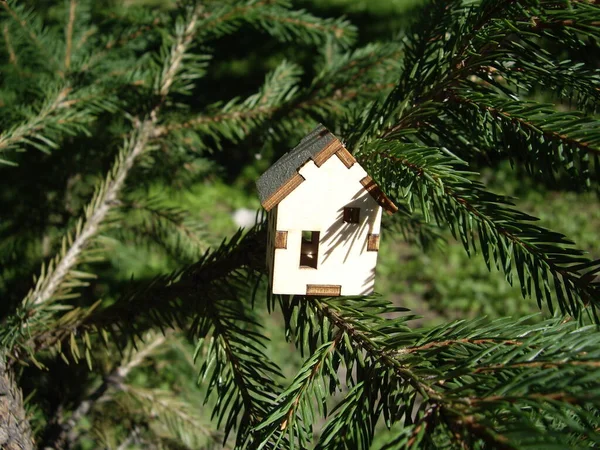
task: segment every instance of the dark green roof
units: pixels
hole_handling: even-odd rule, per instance
[[[288,181],[296,174],[299,168],[325,148],[331,142],[336,139],[323,125],[319,124],[316,128],[303,138],[299,144],[293,149],[285,154],[270,167],[256,182],[260,200],[262,204],[275,193]]]

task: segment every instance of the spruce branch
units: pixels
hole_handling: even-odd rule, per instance
[[[467,252],[476,251],[478,244],[488,267],[492,259],[511,283],[513,267],[517,271],[523,294],[536,297],[539,306],[544,299],[551,312],[555,300],[561,310],[576,315],[585,305],[596,311],[599,285],[592,279],[600,263],[584,257],[582,251],[570,247],[572,243],[562,235],[532,224],[535,218],[508,207],[510,203],[506,198],[485,191],[481,185],[468,179],[468,173],[458,169],[457,159],[446,156],[441,149],[429,148],[413,144],[390,143],[374,142],[360,159],[371,172],[380,176],[390,192],[396,191],[399,198],[405,197],[411,206],[419,206],[428,217],[434,216],[439,225],[447,224],[454,236],[462,242]],[[400,170],[404,175],[391,179],[390,174]],[[550,280],[554,287],[554,294],[550,287]]]
[[[153,19],[152,24],[138,26],[132,30],[128,30],[127,32],[123,32],[117,37],[110,39],[105,45],[105,50],[110,50],[118,46],[121,47],[139,38],[145,34],[151,31],[156,27],[162,24],[163,20],[159,16]]]
[[[154,335],[148,332],[145,338],[145,342],[138,342],[135,351],[132,347],[128,356],[122,360],[121,364],[104,377],[100,385],[87,395],[73,410],[68,419],[58,422],[53,428],[54,433],[46,438],[46,446],[52,448],[69,448],[77,442],[80,434],[76,427],[79,423],[96,405],[105,401],[117,392],[127,389],[124,382],[130,372],[141,364],[161,347],[165,344],[171,331],[166,334]]]
[[[135,162],[145,149],[158,122],[158,113],[182,61],[183,56],[193,37],[199,13],[198,9],[191,13],[185,27],[178,33],[174,46],[168,56],[169,64],[165,65],[156,90],[160,94],[161,102],[153,108],[146,118],[136,123],[123,148],[119,153],[111,171],[86,208],[85,217],[79,220],[74,237],[66,236],[63,241],[63,249],[48,266],[43,268],[35,286],[23,300],[23,309],[29,312],[17,316],[16,321],[22,331],[14,329],[7,331],[8,338],[13,344],[17,341],[13,338],[21,333],[31,334],[31,325],[35,324],[41,312],[46,308],[46,314],[52,314],[52,310],[47,308],[53,299],[68,297],[72,288],[82,285],[81,279],[89,275],[73,271],[93,237],[98,233],[99,229],[116,202],[127,177]],[[18,387],[12,384],[11,389],[18,391]],[[1,401],[0,405],[8,405],[7,401]],[[25,433],[21,440],[28,440]]]
[[[175,261],[185,264],[190,264],[196,261],[209,249],[203,224],[198,223],[190,218],[188,212],[179,208],[168,207],[160,197],[145,198],[124,201],[121,208],[126,214],[128,224],[114,231],[118,238],[140,243],[144,245],[151,243],[158,245]]]
[[[113,393],[114,400],[120,404],[131,403],[131,406],[125,404],[125,409],[131,409],[131,414],[137,414],[141,412],[150,417],[149,430],[154,433],[156,438],[160,439],[166,433],[174,438],[187,448],[203,448],[207,441],[214,446],[218,446],[224,450],[231,449],[223,440],[222,434],[213,430],[201,419],[193,406],[183,401],[174,399],[171,393],[157,389],[146,389],[124,383],[120,392]]]
[[[74,238],[68,237],[64,240],[63,250],[42,272],[35,286],[24,300],[24,307],[33,308],[43,305],[51,300],[57,293],[59,297],[66,295],[71,291],[68,286],[64,292],[60,289],[63,282],[78,263],[81,255],[90,241],[98,232],[102,223],[110,211],[117,202],[119,194],[135,161],[142,153],[151,137],[153,131],[156,118],[149,118],[138,123],[134,128],[129,140],[118,156],[112,169],[104,183],[100,185],[95,196],[86,208],[85,218],[79,220]]]
[[[284,443],[293,442],[296,438],[301,449],[307,447],[310,443],[313,425],[317,419],[313,412],[313,405],[316,405],[319,414],[324,418],[327,414],[327,393],[332,394],[332,390],[337,387],[337,383],[328,383],[326,378],[337,379],[334,356],[337,347],[342,345],[344,335],[342,331],[338,331],[331,341],[325,343],[315,351],[305,363],[289,386],[279,396],[275,401],[278,405],[270,411],[266,419],[251,431],[257,435],[258,448],[280,448]],[[290,437],[285,442],[285,432]],[[308,417],[304,412],[306,411],[312,412]],[[324,388],[329,384],[329,389]]]
[[[63,134],[72,135],[79,133],[85,133],[85,127],[93,121],[97,110],[115,111],[114,103],[109,100],[102,99],[100,94],[93,94],[86,97],[88,93],[79,91],[68,85],[63,84],[47,98],[37,112],[33,113],[26,111],[28,117],[21,123],[5,130],[0,135],[0,155],[7,155],[10,150],[18,151],[23,146],[30,145],[45,153],[58,147],[58,140]],[[0,163],[15,165],[9,160],[1,158]]]
[[[479,130],[488,128],[486,133],[479,133],[480,139],[474,138],[482,142],[482,148],[486,151],[508,154],[512,159],[523,160],[528,171],[535,176],[551,179],[566,172],[573,181],[585,188],[592,183],[597,184],[600,171],[596,165],[600,156],[600,142],[596,133],[597,119],[575,112],[557,112],[551,105],[498,98],[492,95],[465,90],[461,90],[448,94],[448,108],[455,111],[459,118],[467,121],[466,127],[474,126]],[[503,142],[502,146],[497,145],[498,141]]]
[[[487,323],[481,321],[461,321],[428,330],[420,336],[413,331],[403,331],[396,325],[376,318],[386,310],[357,310],[334,299],[307,299],[316,314],[326,314],[332,326],[346,331],[347,338],[352,342],[345,349],[356,348],[366,352],[366,360],[359,364],[366,372],[358,372],[352,382],[354,387],[340,406],[321,439],[321,445],[325,446],[336,440],[350,439],[345,445],[368,447],[368,424],[376,422],[378,414],[399,404],[405,404],[412,395],[386,380],[383,368],[375,369],[381,384],[369,401],[356,399],[364,394],[364,382],[373,383],[375,376],[369,373],[369,368],[386,367],[402,386],[408,384],[423,397],[417,410],[421,418],[412,423],[412,412],[387,416],[393,422],[404,418],[410,430],[416,433],[414,422],[428,428],[435,442],[437,436],[473,446],[478,440],[500,448],[520,448],[521,441],[540,446],[557,439],[565,446],[571,439],[569,433],[547,435],[548,423],[543,421],[546,414],[561,423],[564,428],[590,443],[599,439],[593,405],[600,388],[595,381],[596,366],[585,364],[597,361],[599,354],[596,347],[597,334],[583,332],[576,323],[553,320],[532,326],[506,319]],[[493,377],[486,371],[478,373],[478,367],[497,362],[498,371]],[[353,424],[353,437],[339,435],[338,431]],[[496,417],[499,405],[508,405],[502,420]],[[565,361],[565,365],[544,365],[544,361]],[[389,392],[400,392],[401,397],[385,397]],[[360,356],[350,350],[343,358]],[[407,380],[407,372],[398,367],[409,369],[413,381]],[[401,436],[406,443],[406,433],[403,429]],[[357,428],[356,420],[366,425]],[[423,417],[433,420],[425,425]],[[438,416],[441,421],[432,421]]]
[[[87,353],[92,350],[89,335],[100,333],[107,342],[111,334],[116,334],[114,341],[121,342],[125,338],[131,340],[143,335],[149,327],[167,327],[177,324],[183,329],[197,330],[198,323],[194,325],[188,323],[190,317],[205,318],[207,304],[213,296],[218,298],[223,295],[222,286],[229,278],[246,271],[253,273],[263,268],[265,232],[260,226],[245,233],[239,232],[216,248],[207,252],[195,263],[180,270],[156,278],[150,282],[132,286],[118,301],[102,307],[100,300],[89,307],[73,308],[54,320],[41,324],[24,336],[20,333],[21,315],[6,324],[2,342],[5,347],[14,348],[13,358],[23,360],[25,352],[31,361],[35,363],[34,355],[49,348],[56,348],[61,354],[64,347],[71,347],[71,356],[76,360],[80,360],[78,344],[81,340]],[[194,336],[204,336],[195,331]],[[246,285],[247,281],[244,277],[242,285]],[[227,291],[226,299],[232,293]],[[201,297],[195,294],[201,292]]]
[[[11,41],[12,41],[10,34],[8,25],[3,26],[3,35],[7,51],[9,55],[9,62],[14,65],[18,65],[18,59]]]
[[[297,39],[309,44],[323,44],[328,37],[345,46],[353,42],[357,30],[346,21],[341,19],[325,19],[319,18],[303,10],[290,10],[290,2],[286,0],[237,0],[234,4],[221,7],[210,12],[201,32],[202,36],[213,39],[230,32],[241,24],[246,23],[258,29],[263,30],[275,38],[285,41]]]
[[[7,450],[34,450],[34,445],[32,433],[23,400],[23,396],[21,391],[15,382],[13,372],[7,367],[5,357],[3,354],[0,358],[0,446]]]
[[[538,11],[536,2],[527,1],[522,4],[513,1],[495,2],[484,2],[480,5],[469,9],[460,1],[450,2],[434,2],[416,25],[417,31],[408,38],[405,47],[403,77],[383,104],[373,106],[372,111],[363,118],[368,120],[379,115],[382,119],[373,123],[355,126],[358,130],[351,138],[351,146],[377,136],[386,139],[393,139],[404,130],[425,123],[411,119],[430,115],[435,116],[437,110],[430,108],[432,102],[443,104],[455,87],[492,66],[506,74],[511,72],[501,64],[516,57],[510,55],[510,49],[519,48],[515,43],[521,35],[515,36],[516,26],[507,27],[507,23],[528,23],[535,11],[553,14],[556,2],[542,2]],[[467,15],[463,26],[456,25],[456,16]],[[434,23],[434,27],[419,28],[421,23]],[[594,14],[600,14],[600,7],[590,6]],[[425,73],[427,78],[414,77],[418,73]],[[523,38],[532,41],[532,37],[523,32]],[[452,31],[448,37],[444,38],[450,27]],[[559,41],[565,36],[555,37]],[[592,30],[597,34],[600,28]]]
[[[400,45],[386,43],[340,53],[353,39],[354,29],[343,20],[320,19],[304,11],[292,12],[288,1],[258,0],[207,1],[200,7],[180,6],[184,20],[173,11],[136,12],[131,7],[113,16],[96,6],[87,13],[85,0],[65,1],[64,20],[44,28],[29,10],[9,1],[15,18],[2,5],[7,77],[2,95],[5,103],[33,103],[32,109],[10,108],[0,118],[8,125],[0,138],[0,153],[38,145],[46,152],[64,142],[64,153],[44,160],[56,164],[84,157],[65,135],[88,133],[109,143],[126,136],[112,165],[57,255],[45,267],[21,306],[4,320],[0,340],[6,358],[0,381],[12,395],[0,397],[0,410],[25,411],[14,376],[21,364],[56,369],[55,362],[107,359],[112,370],[79,381],[85,396],[69,405],[61,398],[55,426],[41,433],[52,446],[78,446],[88,438],[85,418],[90,417],[100,446],[132,445],[197,448],[209,440],[226,442],[235,429],[239,448],[369,448],[382,423],[391,428],[388,448],[580,448],[600,445],[598,406],[600,399],[600,342],[596,327],[583,327],[598,305],[600,262],[588,258],[563,236],[533,224],[534,218],[513,208],[508,198],[491,193],[466,166],[485,157],[507,158],[537,175],[569,178],[570,186],[585,189],[599,178],[596,118],[566,108],[595,112],[598,106],[598,72],[593,66],[600,10],[594,2],[551,0],[434,0]],[[134,170],[153,168],[142,175],[154,191],[157,175],[169,174],[181,188],[198,181],[204,160],[190,151],[227,141],[266,144],[263,155],[278,153],[274,140],[292,140],[317,119],[342,136],[361,164],[400,205],[400,212],[383,227],[432,243],[440,226],[448,227],[469,253],[481,253],[487,265],[496,264],[510,281],[517,275],[524,294],[564,313],[580,314],[577,322],[560,317],[537,324],[538,318],[460,321],[420,330],[401,309],[379,298],[267,297],[269,311],[279,302],[284,316],[286,337],[306,359],[286,389],[279,386],[280,372],[265,344],[271,330],[264,330],[255,303],[263,289],[265,225],[241,232],[200,256],[201,241],[181,210],[156,201],[140,188],[126,192]],[[263,30],[280,40],[328,47],[309,81],[295,64],[284,62],[269,74],[255,95],[202,106],[194,84],[206,71],[208,57],[203,46],[244,26]],[[176,326],[195,341],[199,374],[220,433],[213,433],[187,404],[155,388],[126,383],[118,372],[149,357],[137,338]],[[187,266],[149,281],[124,282],[122,268],[130,269],[127,255],[118,255],[119,267],[90,264],[107,254],[106,244],[116,237],[133,244],[148,243],[164,257],[172,251]],[[19,300],[22,268],[39,264],[38,236],[9,215],[4,246],[9,295]],[[63,213],[62,187],[41,191],[49,196],[45,237],[61,234],[96,170],[91,164],[73,190],[79,190]],[[131,115],[102,115],[102,132],[91,126],[109,92]],[[36,423],[44,423],[48,394],[42,389],[31,396]],[[122,360],[100,348],[103,342],[111,349],[137,344],[141,353]],[[11,82],[23,73],[38,81],[32,89],[12,92]],[[530,102],[531,96],[550,86],[558,106]],[[173,370],[145,371],[152,386],[172,380]],[[36,127],[35,120],[63,89],[72,89]],[[27,420],[14,438],[33,445]],[[27,390],[48,377],[38,373],[23,380]],[[105,155],[94,144],[91,163],[106,164]],[[232,155],[245,157],[246,145],[226,145]],[[33,17],[27,27],[39,39],[40,48],[17,19]],[[30,100],[42,87],[47,97],[40,106]],[[323,420],[328,421],[316,443],[313,426]],[[28,57],[42,54],[41,47],[59,63]],[[109,20],[92,26],[91,15]],[[72,377],[77,372],[65,367],[57,369]],[[174,23],[174,34],[169,37],[165,25]],[[49,204],[57,191],[59,207]],[[9,173],[30,173],[25,166]],[[83,287],[101,273],[102,280]],[[62,172],[54,166],[47,176]]]
[[[208,380],[209,392],[218,392],[215,414],[219,422],[224,421],[225,438],[233,427],[249,428],[265,415],[272,402],[276,385],[271,376],[279,376],[279,369],[265,357],[262,350],[264,337],[256,330],[257,323],[238,298],[238,293],[247,292],[250,274],[263,265],[264,234],[260,228],[242,237],[242,233],[238,233],[234,239],[204,256],[199,262],[181,271],[157,279],[148,285],[137,288],[129,297],[118,301],[92,315],[88,315],[73,323],[64,321],[65,327],[51,326],[47,334],[38,336],[44,346],[86,334],[86,330],[97,332],[102,330],[105,335],[119,331],[120,338],[139,335],[150,326],[162,326],[177,323],[189,330],[190,335],[200,337],[196,354],[203,362],[200,371],[200,378]],[[238,441],[244,441],[248,436],[242,431],[238,431]],[[195,319],[188,325],[190,316]]]
[[[408,367],[395,358],[393,354],[386,349],[377,344],[380,331],[372,332],[370,328],[363,323],[344,317],[340,310],[339,305],[333,305],[317,298],[311,299],[311,306],[321,317],[326,317],[333,326],[343,331],[358,347],[364,351],[375,360],[384,363],[392,369],[400,379],[410,385],[418,392],[426,398],[437,398],[438,394]],[[375,319],[377,323],[381,320]],[[373,319],[377,316],[370,316]],[[400,332],[400,327],[397,332]]]
[[[64,64],[65,70],[68,71],[70,67],[71,63],[72,52],[73,42],[73,34],[75,18],[76,18],[77,0],[70,0],[69,9],[68,21],[65,33],[66,35],[66,44]]]
[[[194,131],[193,135],[186,133],[183,138],[197,138],[204,135],[213,139],[218,145],[223,138],[235,142],[240,140],[252,130],[267,120],[273,113],[294,96],[301,73],[301,69],[296,65],[284,60],[274,71],[267,75],[265,82],[259,92],[242,101],[234,99],[224,105],[220,104],[211,105],[207,108],[208,112],[182,123],[176,122],[157,130],[157,135],[184,129],[190,129]]]
[[[24,300],[25,308],[40,306],[51,300],[60,289],[61,285],[72,269],[76,266],[81,255],[91,240],[98,232],[101,225],[110,211],[118,201],[119,194],[125,183],[126,179],[136,160],[143,152],[153,136],[158,120],[158,115],[162,102],[167,96],[182,62],[184,54],[193,39],[198,18],[199,10],[195,10],[190,16],[183,30],[180,31],[166,61],[162,72],[159,78],[157,92],[161,98],[161,103],[154,107],[147,117],[135,123],[132,131],[123,148],[119,153],[111,171],[104,182],[99,187],[95,195],[86,208],[85,217],[79,220],[74,238],[67,237],[64,243],[64,250],[44,269],[35,287]],[[71,290],[67,287],[66,292],[61,292],[62,296]],[[70,244],[67,249],[67,242],[73,240]]]
[[[233,99],[225,104],[218,103],[208,106],[202,114],[183,122],[176,118],[156,132],[160,137],[169,134],[187,142],[193,142],[205,147],[207,139],[219,145],[224,138],[235,143],[261,127],[276,127],[279,136],[297,127],[297,122],[308,117],[322,121],[332,120],[332,116],[342,116],[351,104],[365,102],[370,98],[380,96],[392,87],[391,83],[372,83],[372,77],[389,76],[390,71],[395,65],[394,59],[398,57],[399,53],[397,46],[391,42],[386,45],[369,45],[354,51],[338,54],[327,66],[323,67],[310,86],[301,89],[299,81],[301,70],[297,65],[284,61],[272,72],[268,74],[260,91],[244,100]],[[357,83],[360,87],[354,88]]]
[[[46,35],[47,33],[38,17],[33,11],[28,9],[25,5],[20,5],[14,0],[1,0],[0,3],[3,9],[14,22],[17,23],[23,33],[35,47],[38,53],[43,54],[52,67],[57,67],[57,62],[53,54],[48,52],[49,48],[45,44]]]

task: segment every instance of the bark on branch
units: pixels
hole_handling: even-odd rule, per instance
[[[34,445],[30,425],[27,419],[21,390],[16,383],[11,371],[7,369],[5,357],[0,355],[0,448],[7,450],[34,450]]]

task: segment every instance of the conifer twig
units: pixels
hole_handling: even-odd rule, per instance
[[[51,101],[47,101],[44,107],[40,110],[38,114],[12,130],[8,130],[0,134],[0,153],[5,151],[10,148],[25,142],[33,135],[43,129],[47,120],[57,113],[61,108],[65,107],[67,101],[72,90],[70,86],[65,86],[57,93],[55,98]]]
[[[0,0],[0,4],[8,13],[14,21],[18,23],[20,27],[21,27],[40,52],[42,52],[46,58],[54,64],[56,64],[56,60],[53,54],[47,51],[47,48],[43,44],[39,36],[33,31],[29,25],[26,20],[19,16],[15,11],[9,4],[7,0]]]
[[[18,61],[16,54],[12,45],[8,27],[6,24],[3,28],[3,34],[7,51],[9,55],[9,62],[14,65],[17,65]]]
[[[138,123],[135,130],[136,136],[132,148],[122,161],[117,158],[115,177],[109,180],[104,189],[100,198],[94,200],[92,205],[97,205],[86,221],[81,230],[67,251],[59,260],[54,270],[46,278],[42,278],[24,302],[33,306],[37,306],[43,304],[52,298],[69,272],[77,263],[80,255],[88,244],[90,239],[99,231],[100,226],[116,202],[129,172],[133,166],[136,159],[144,150],[152,132],[155,119],[150,118]]]
[[[136,160],[144,150],[158,121],[158,112],[173,82],[186,50],[193,38],[199,12],[197,8],[192,14],[184,33],[179,35],[169,57],[168,64],[161,80],[159,92],[161,96],[161,102],[155,106],[146,118],[136,123],[131,134],[130,143],[125,149],[130,151],[118,154],[114,169],[101,190],[88,207],[89,215],[67,251],[56,259],[55,269],[45,277],[41,277],[35,287],[24,300],[24,306],[29,307],[41,306],[49,301],[61,286],[69,272],[75,267],[81,254],[98,231],[102,223],[116,202],[127,177]],[[2,361],[1,374],[3,379],[7,380],[5,391],[8,395],[0,397],[0,411],[7,410],[6,418],[7,430],[14,430],[15,436],[6,436],[7,448],[14,442],[21,448],[28,450],[32,448],[30,426],[23,413],[22,401],[18,401],[21,391],[14,381],[12,371],[5,369],[5,361]],[[16,425],[11,425],[11,417],[20,418]],[[67,93],[59,97],[58,102],[65,100]],[[35,314],[30,314],[28,318],[30,321]],[[82,411],[89,407],[81,405]],[[27,318],[22,325],[27,326]],[[5,8],[9,7],[4,3]]]
[[[31,428],[24,407],[22,392],[16,384],[11,370],[7,368],[5,359],[3,355],[0,356],[0,448],[7,450],[34,450]]]
[[[69,8],[69,17],[66,32],[66,45],[64,66],[66,71],[70,68],[72,51],[72,47],[73,31],[76,14],[77,3],[76,0],[71,0]]]
[[[91,238],[97,234],[101,225],[112,208],[117,202],[119,194],[125,183],[126,179],[136,160],[143,152],[148,142],[154,135],[155,128],[158,122],[158,114],[163,101],[167,96],[182,62],[185,51],[193,39],[198,17],[198,10],[192,15],[184,32],[178,38],[170,53],[167,65],[163,72],[159,90],[161,103],[155,106],[145,119],[136,123],[131,134],[130,145],[125,148],[125,155],[119,154],[113,168],[114,175],[109,175],[106,184],[100,189],[100,195],[94,197],[88,207],[91,212],[67,251],[57,259],[54,269],[45,278],[41,277],[35,288],[24,301],[26,305],[39,306],[50,300],[60,287],[67,274],[75,267],[83,250],[87,247]]]
[[[110,394],[123,389],[123,382],[131,371],[137,367],[155,351],[166,342],[167,336],[171,334],[170,332],[166,335],[159,335],[145,346],[135,353],[129,361],[117,367],[105,376],[101,384],[86,397],[73,411],[70,417],[59,426],[59,431],[56,436],[49,445],[49,448],[64,448],[67,443],[67,448],[71,448],[73,443],[75,443],[79,437],[76,426],[82,418],[86,416],[89,412],[96,404],[101,402]]]

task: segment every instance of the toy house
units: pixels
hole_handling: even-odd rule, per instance
[[[256,182],[261,203],[268,212],[267,264],[272,292],[276,294],[337,296],[342,295],[366,295],[373,292],[377,257],[380,239],[380,225],[383,208],[390,214],[397,211],[397,207],[390,201],[338,139],[324,127],[320,125],[303,139],[299,145],[275,162]]]

